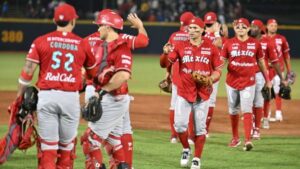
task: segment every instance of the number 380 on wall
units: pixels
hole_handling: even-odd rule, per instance
[[[4,43],[19,43],[23,42],[23,32],[19,30],[5,30],[1,31],[1,42]]]

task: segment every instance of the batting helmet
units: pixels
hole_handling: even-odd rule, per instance
[[[117,29],[122,30],[123,28],[123,19],[119,16],[121,15],[119,15],[113,11],[109,9],[105,9],[101,11],[100,11],[96,20],[94,23],[100,25],[107,25]]]

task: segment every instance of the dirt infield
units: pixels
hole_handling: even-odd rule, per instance
[[[169,130],[169,122],[168,110],[169,106],[170,96],[160,95],[141,95],[134,95],[134,100],[131,104],[131,119],[133,128],[139,129]],[[290,101],[283,101],[283,113],[284,120],[281,122],[271,123],[271,129],[267,130],[262,130],[262,134],[272,135],[291,136],[300,136],[300,116],[298,113],[300,112],[297,105],[300,105],[300,100],[294,100]],[[227,103],[226,98],[218,98],[212,123],[211,124],[211,133],[215,132],[222,133],[230,133],[231,129],[227,111]],[[7,108],[11,101],[15,98],[16,92],[0,91],[0,125],[7,124],[9,117],[7,112]],[[242,123],[240,120],[240,127],[242,127]],[[242,128],[239,129],[242,131]]]

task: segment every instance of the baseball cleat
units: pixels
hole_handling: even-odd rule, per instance
[[[190,169],[200,169],[201,163],[200,159],[196,157],[195,156],[192,160],[191,164],[192,164]]]
[[[180,166],[183,167],[188,167],[188,165],[190,157],[190,149],[183,149],[182,154],[180,161]]]
[[[252,142],[251,141],[247,141],[244,146],[243,149],[245,151],[249,151],[253,149],[253,147],[254,147]]]
[[[276,110],[275,115],[275,117],[276,121],[280,121],[280,123],[283,119],[282,115],[282,111],[278,110]]]
[[[263,123],[262,128],[265,129],[269,129],[270,127],[269,123],[269,119],[267,118],[263,118]]]
[[[272,117],[271,116],[268,120],[270,121],[268,122],[276,122],[276,118]]]
[[[260,138],[260,133],[259,129],[254,129],[253,131],[252,138],[256,140],[259,140]]]
[[[170,143],[175,144],[177,143],[177,139],[174,137],[173,137],[170,139]]]
[[[233,148],[238,147],[241,143],[241,141],[237,138],[238,139],[234,138],[233,138],[229,144],[228,145],[228,146]]]

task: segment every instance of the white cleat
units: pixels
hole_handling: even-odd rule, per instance
[[[278,110],[276,110],[275,115],[276,122],[277,121],[281,122],[283,119],[282,115],[282,111]]]
[[[194,145],[194,141],[192,139],[188,139],[189,146],[190,145]]]
[[[180,166],[183,167],[188,167],[190,156],[191,152],[190,154],[190,149],[183,149],[182,154],[180,161]]]
[[[260,138],[260,133],[259,129],[254,129],[253,131],[252,138],[255,140],[259,140]]]
[[[267,118],[263,118],[263,123],[262,128],[265,129],[269,129],[270,127],[269,123],[269,119]]]
[[[195,156],[192,160],[191,164],[192,162],[192,164],[190,169],[200,169],[201,163],[200,159],[196,157]]]

